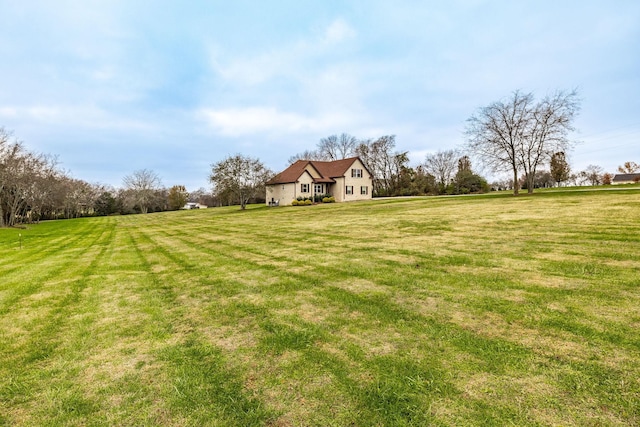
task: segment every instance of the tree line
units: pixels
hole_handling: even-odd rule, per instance
[[[56,157],[30,151],[5,128],[0,127],[0,227],[9,227],[43,220],[76,218],[86,216],[95,216],[155,212],[179,209],[189,201],[205,203],[214,203],[209,192],[201,189],[189,194],[184,186],[177,185],[168,189],[162,186],[160,178],[153,172],[145,169],[136,171],[124,177],[123,187],[117,189],[111,186],[100,184],[93,184],[71,177],[68,172],[60,168]]]
[[[613,176],[596,165],[590,165],[583,171],[572,173],[566,154],[574,145],[568,135],[574,130],[573,122],[580,109],[580,100],[576,90],[556,92],[537,101],[532,93],[513,92],[511,96],[478,109],[467,121],[465,131],[466,141],[459,148],[439,151],[427,155],[421,164],[410,167],[408,151],[397,151],[395,135],[384,135],[376,138],[360,139],[347,133],[321,138],[314,149],[304,151],[289,158],[290,164],[298,160],[329,161],[358,156],[373,176],[373,197],[483,193],[490,190],[511,190],[517,195],[522,188],[531,193],[536,189],[560,184],[589,185],[610,184]],[[143,168],[123,178],[123,188],[88,183],[74,178],[59,168],[56,157],[30,152],[6,130],[0,127],[0,226],[11,226],[23,222],[94,215],[144,213],[180,209],[188,200],[210,205],[226,205],[239,204],[243,210],[248,203],[264,201],[264,184],[275,174],[257,159],[238,154],[211,165],[210,181],[213,192],[201,189],[189,194],[184,186],[176,185],[167,190],[155,172]],[[472,158],[493,172],[509,172],[512,178],[490,184],[472,168]],[[633,162],[627,162],[618,168],[620,173],[639,173],[640,166]]]

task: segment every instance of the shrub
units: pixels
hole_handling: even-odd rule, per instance
[[[322,199],[323,204],[324,203],[333,203],[335,202],[335,198],[332,196],[327,196]]]
[[[295,199],[291,202],[292,207],[293,206],[297,206],[299,205],[299,201]]]
[[[313,204],[312,200],[308,199],[304,201],[304,205],[311,205]]]

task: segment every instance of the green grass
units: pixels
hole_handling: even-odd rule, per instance
[[[236,207],[142,215],[55,221],[0,232],[0,425],[353,426],[420,426],[424,425],[615,426],[640,425],[640,187],[611,190],[544,191],[515,198],[505,193],[480,196],[394,199],[358,203],[272,208],[253,206],[243,213]]]

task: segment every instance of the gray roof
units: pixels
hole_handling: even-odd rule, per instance
[[[633,173],[629,174],[616,174],[613,178],[613,182],[632,182],[630,181],[640,180],[640,173]]]

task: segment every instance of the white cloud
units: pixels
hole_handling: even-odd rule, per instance
[[[333,45],[355,37],[357,32],[346,22],[343,19],[339,18],[332,22],[326,30],[322,41],[326,44]]]
[[[63,105],[33,105],[31,106],[5,106],[0,109],[0,118],[14,119],[22,119],[29,123],[33,124],[37,123],[43,125],[57,125],[73,122],[75,127],[81,127],[95,129],[108,129],[141,130],[150,129],[151,127],[148,123],[121,115],[116,115],[97,107],[89,105],[79,105],[75,106]]]
[[[353,118],[343,114],[333,113],[324,113],[315,117],[294,113],[280,111],[272,107],[250,107],[246,108],[234,108],[217,110],[213,109],[203,109],[199,111],[198,116],[214,129],[222,135],[235,137],[240,136],[263,134],[276,135],[281,135],[310,132],[322,132],[328,129],[338,129],[343,128],[353,121]]]
[[[299,39],[290,43],[272,48],[260,53],[242,57],[227,55],[218,46],[210,48],[210,64],[214,71],[226,81],[233,82],[243,85],[255,85],[264,83],[275,77],[282,76],[289,78],[300,79],[314,71],[308,68],[310,63],[326,54],[334,54],[337,45],[355,37],[356,31],[342,19],[338,18],[328,25],[320,36]]]

